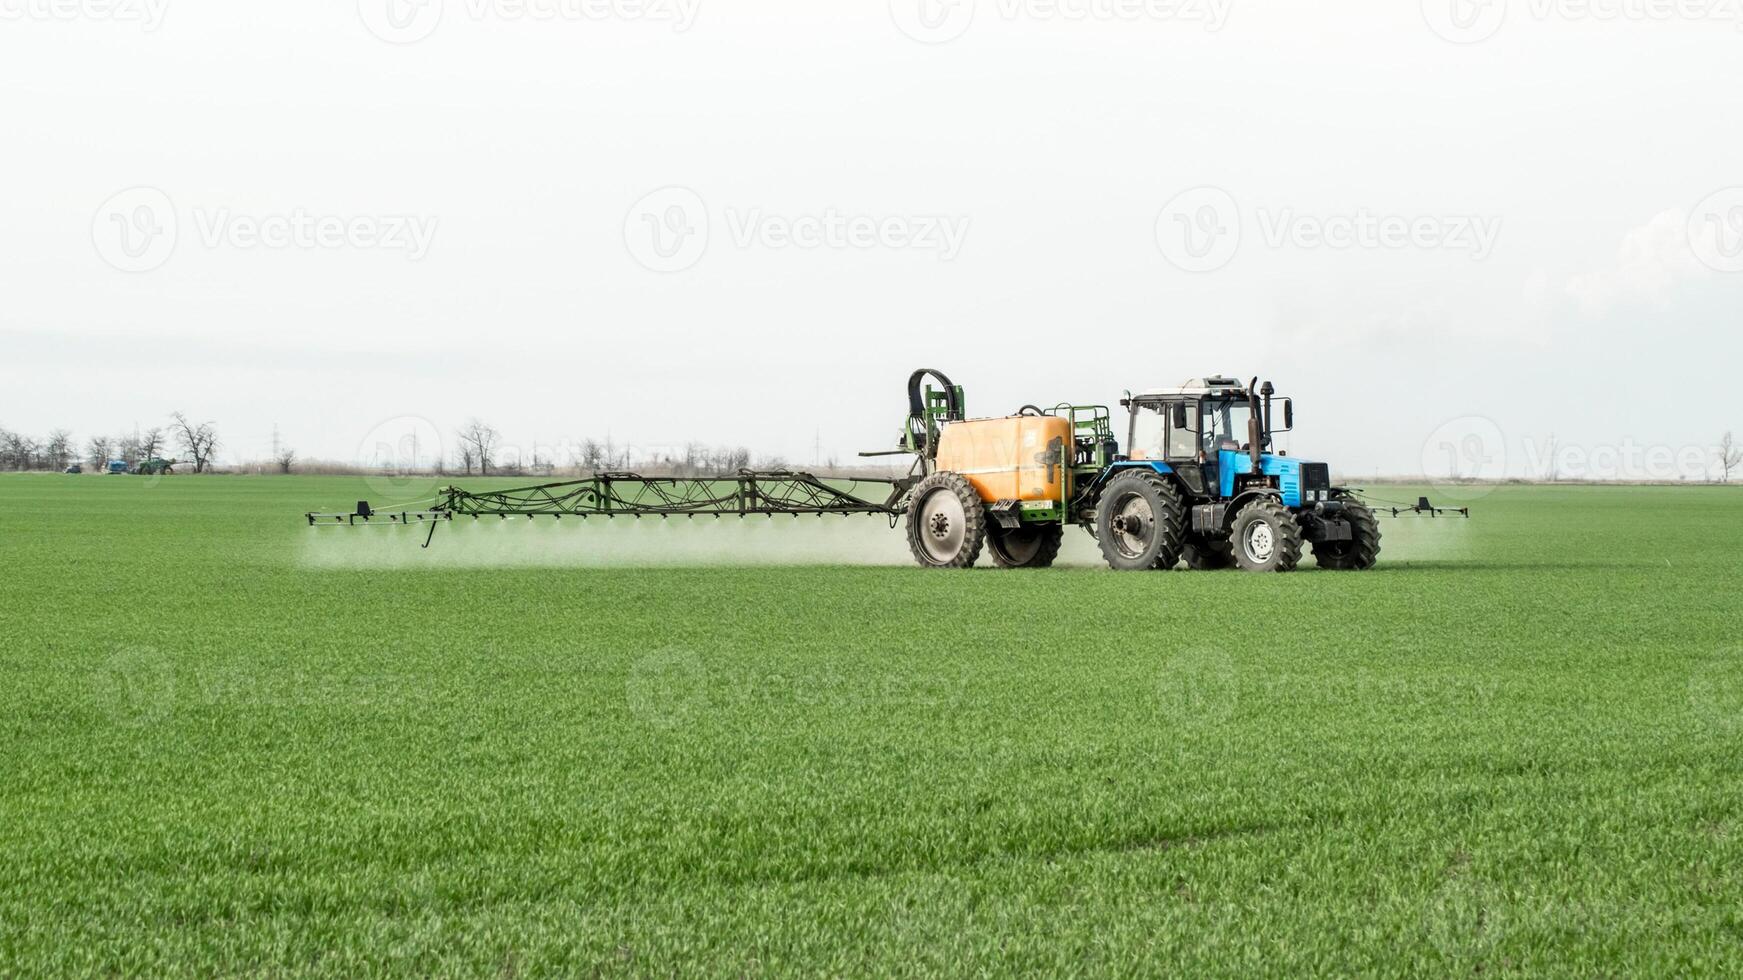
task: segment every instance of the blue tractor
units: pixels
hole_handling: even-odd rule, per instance
[[[1024,407],[1017,415],[987,419],[965,418],[963,390],[935,371],[922,371],[910,381],[911,410],[900,451],[918,456],[917,480],[906,502],[909,547],[920,565],[963,568],[973,564],[984,546],[1002,567],[1041,567],[1053,563],[1066,525],[1079,524],[1094,536],[1108,564],[1118,570],[1239,568],[1256,572],[1286,572],[1295,568],[1308,547],[1322,569],[1359,571],[1375,566],[1382,536],[1374,512],[1350,491],[1332,485],[1327,464],[1296,459],[1274,448],[1274,435],[1293,428],[1293,402],[1276,398],[1273,385],[1212,376],[1123,398],[1120,425],[1105,406]],[[925,374],[944,387],[918,387]]]
[[[1274,435],[1294,428],[1292,400],[1277,400],[1271,383],[1243,385],[1231,378],[1207,377],[1173,388],[1126,397],[1121,405],[1129,410],[1128,455],[1111,463],[1099,483],[1095,527],[1105,557],[1114,568],[1172,567],[1177,558],[1194,570],[1235,566],[1254,572],[1292,571],[1308,545],[1321,569],[1366,570],[1376,565],[1382,535],[1375,514],[1349,491],[1332,486],[1328,464],[1296,459],[1274,449]]]

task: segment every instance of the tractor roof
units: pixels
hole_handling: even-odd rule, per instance
[[[1159,388],[1142,392],[1136,397],[1201,396],[1215,394],[1237,395],[1245,394],[1241,382],[1233,378],[1222,376],[1211,376],[1190,379],[1175,387]]]

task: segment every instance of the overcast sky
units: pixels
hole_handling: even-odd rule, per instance
[[[228,460],[266,456],[274,428],[306,457],[354,459],[411,427],[441,439],[472,414],[493,422],[511,444],[553,446],[596,435],[631,444],[741,443],[800,462],[889,445],[897,432],[908,370],[936,366],[966,386],[973,414],[1004,414],[1027,402],[1101,402],[1205,373],[1267,376],[1298,403],[1291,449],[1352,473],[1433,471],[1450,452],[1491,475],[1540,469],[1549,438],[1598,476],[1697,465],[1665,462],[1743,426],[1734,380],[1743,352],[1743,23],[1730,0],[1394,0],[1317,4],[1272,0],[788,0],[374,0],[252,5],[214,0],[0,0],[0,425],[41,434],[58,425],[83,436],[158,424],[174,409],[218,423]]]

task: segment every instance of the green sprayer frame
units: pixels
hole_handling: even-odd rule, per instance
[[[586,479],[501,490],[476,492],[450,486],[439,489],[434,505],[427,509],[378,511],[362,500],[352,513],[306,513],[310,526],[400,525],[431,524],[425,548],[439,523],[461,517],[608,517],[714,517],[764,515],[880,515],[895,523],[916,478],[827,480],[802,472],[741,470],[736,476],[717,478],[651,477],[633,473],[601,473]],[[861,486],[876,492],[862,496]]]

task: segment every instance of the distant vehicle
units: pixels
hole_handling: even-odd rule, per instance
[[[80,474],[83,472],[82,465],[78,463],[72,463],[63,471],[67,474]]]
[[[173,474],[173,466],[179,461],[156,457],[152,457],[141,461],[136,465],[134,472],[139,475],[168,475]]]
[[[112,459],[107,462],[106,471],[110,475],[119,474],[125,474],[129,472],[129,466],[125,460],[116,459]]]

